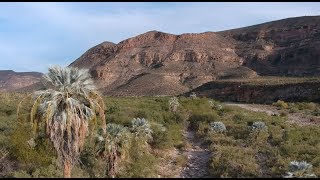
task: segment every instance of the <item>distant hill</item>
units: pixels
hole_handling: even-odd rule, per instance
[[[21,88],[29,86],[35,83],[39,82],[42,75],[42,73],[34,72],[15,72],[11,70],[0,70],[0,92],[9,92],[14,91]]]

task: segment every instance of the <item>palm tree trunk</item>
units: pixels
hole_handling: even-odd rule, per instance
[[[71,164],[70,160],[64,160],[64,178],[70,178],[71,176]]]

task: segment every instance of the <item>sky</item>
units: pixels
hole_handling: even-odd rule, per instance
[[[241,2],[237,3],[227,2],[133,2],[41,2],[0,2],[0,70],[13,70],[18,72],[35,71],[46,73],[49,66],[54,65],[66,66],[78,58],[90,48],[105,41],[116,43],[131,37],[150,31],[155,30],[173,34],[192,33],[199,33],[209,31],[219,31],[248,26],[291,17],[308,16],[320,15],[320,2],[269,2],[265,3],[261,2]]]

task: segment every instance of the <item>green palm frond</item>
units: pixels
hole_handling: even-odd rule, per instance
[[[148,121],[143,118],[134,118],[131,122],[132,126],[131,130],[135,135],[136,138],[144,139],[148,140],[152,140],[152,134],[153,132],[150,125]]]

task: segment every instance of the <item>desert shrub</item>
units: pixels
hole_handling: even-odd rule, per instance
[[[320,145],[320,141],[318,138],[314,138],[314,137],[318,137],[320,134],[320,130],[317,128],[313,126],[309,126],[309,127],[300,128],[294,127],[289,129],[284,132],[283,139],[283,144],[282,142],[279,148],[283,156],[294,158],[298,160],[304,160],[310,162],[314,160],[315,159],[320,157],[319,149]]]
[[[249,134],[249,138],[247,139],[248,141],[248,145],[249,145],[259,151],[263,149],[267,146],[268,146],[268,139],[269,135],[268,131],[254,131]]]
[[[288,112],[287,111],[281,110],[280,112],[280,116],[283,117],[284,117],[288,116]]]
[[[235,146],[218,146],[218,144],[215,148],[215,152],[213,156],[212,155],[211,170],[211,174],[216,177],[255,177],[258,175],[259,171],[259,167],[256,163],[254,156],[255,156],[254,150],[248,147],[248,148],[241,147]]]
[[[313,111],[318,108],[317,104],[313,102],[305,103],[307,102],[297,102],[299,103],[294,103],[290,104],[291,106],[296,108],[300,110],[308,110]]]
[[[316,116],[320,116],[320,108],[316,108],[312,113],[312,115]]]
[[[271,177],[282,177],[282,176],[287,170],[287,162],[286,158],[282,157],[278,149],[273,147],[265,148],[263,152],[267,158],[265,159],[265,163],[271,175]]]
[[[306,109],[313,111],[317,108],[317,105],[315,103],[311,102],[306,104]]]
[[[313,172],[312,165],[304,161],[300,162],[296,161],[291,161],[289,165],[289,170],[285,176],[283,177],[292,178],[301,178],[312,177],[316,177],[316,176]]]
[[[138,110],[135,115],[135,118],[148,118],[147,112],[143,110]]]
[[[217,133],[221,133],[226,132],[226,128],[223,122],[219,121],[215,122],[211,122],[210,125],[210,130],[215,132]]]
[[[206,139],[211,142],[211,146],[210,146],[214,153],[215,149],[214,151],[216,145],[221,146],[234,146],[241,145],[241,142],[236,140],[231,136],[228,136],[224,134],[220,133],[215,133],[211,131],[209,132],[208,133],[208,137],[207,135]]]
[[[289,112],[291,113],[295,113],[299,112],[299,109],[297,107],[293,106],[292,108],[291,106]]]
[[[167,133],[167,128],[166,128],[162,125],[152,124],[151,127],[153,131],[152,137],[154,138],[150,144],[153,148],[164,149],[166,149],[172,147],[172,139],[170,137],[168,131]]]
[[[248,138],[249,134],[250,134],[250,130],[247,128],[246,124],[232,124],[228,122],[225,123],[227,129],[229,130],[225,133],[229,136],[232,136],[234,139],[239,140],[239,139],[246,140],[244,139]]]
[[[219,110],[218,111],[223,109],[223,106],[218,102],[213,100],[209,100],[208,102],[211,108],[215,110]]]
[[[209,130],[209,124],[206,122],[199,122],[198,126],[197,127],[196,134],[197,136],[202,138],[206,136],[204,135],[206,135],[208,130]]]
[[[112,114],[120,111],[120,109],[118,105],[112,105],[108,107],[106,111],[105,109],[105,113],[108,114]]]
[[[246,117],[246,115],[242,113],[237,113],[239,114],[235,114],[232,118],[232,120],[236,123],[243,123],[245,121]]]
[[[283,131],[285,130],[278,126],[271,126],[268,128],[270,132],[269,141],[267,141],[271,144],[269,145],[276,146],[277,146],[281,144],[282,141],[283,143]]]
[[[83,151],[82,152],[80,158],[80,165],[81,169],[87,173],[90,177],[97,178],[102,178],[106,177],[107,172],[106,171],[106,166],[107,162],[105,159],[98,156],[97,155],[97,151],[99,151],[99,146],[97,148],[96,146],[98,143],[100,146],[100,143],[105,140],[104,139],[101,135],[101,139],[96,136],[93,142],[87,143],[86,144]],[[99,141],[101,142],[97,142],[98,141]]]
[[[218,115],[221,116],[223,116],[229,113],[233,112],[233,108],[231,106],[228,106],[224,107],[218,111]]]
[[[13,172],[12,176],[16,178],[49,178],[47,177],[54,178],[62,178],[63,176],[63,169],[62,171],[61,167],[57,166],[56,163],[54,163],[50,165],[45,167],[40,167],[28,172],[29,171],[21,170]],[[74,167],[74,171],[72,172],[72,176],[76,178],[81,178],[79,177],[85,178],[89,178],[90,176],[84,171],[78,167]]]
[[[118,177],[132,177],[136,178],[155,177],[156,175],[156,167],[157,161],[156,157],[151,154],[150,152],[150,148],[149,146],[141,145],[141,144],[144,140],[140,141],[142,140],[138,138],[133,138],[131,144],[131,146],[129,150],[130,154],[129,153],[130,158],[130,162],[126,163],[125,167],[120,173],[119,171]]]
[[[170,127],[166,128],[169,130],[167,131],[169,138],[170,136],[170,140],[169,143],[171,143],[171,146],[177,147],[177,146],[182,143],[184,138],[182,132],[183,128],[183,125],[175,123],[176,124],[171,124]]]
[[[177,157],[175,161],[175,164],[179,167],[184,167],[187,163],[188,159],[186,155],[181,155]]]
[[[51,164],[53,156],[55,158],[55,154],[53,150],[52,144],[46,139],[44,135],[36,138],[36,145],[33,149],[28,145],[28,141],[32,138],[31,129],[29,126],[21,125],[15,128],[9,138],[10,140],[10,148],[12,156],[16,157],[19,162],[28,166],[25,168],[41,167],[45,167]]]
[[[165,97],[155,97],[154,99],[153,97],[154,103],[159,105],[161,110],[164,111],[169,111],[168,102],[169,98]]]
[[[204,122],[208,123],[212,122],[217,121],[219,120],[219,116],[214,112],[209,113],[211,114],[192,114],[189,119],[190,123],[190,127],[196,130],[198,129],[199,123]]]
[[[175,146],[178,150],[185,151],[190,148],[192,147],[191,143],[187,141],[183,141],[181,142]]]
[[[27,172],[24,170],[21,170],[13,172],[12,176],[15,178],[32,178],[32,175],[31,175]]]
[[[279,100],[275,103],[273,103],[273,105],[282,109],[287,109],[289,107],[287,103],[281,100]]]
[[[176,112],[178,107],[179,107],[180,104],[177,97],[172,97],[169,101],[169,108],[172,112]]]
[[[126,167],[123,171],[121,171],[118,175],[119,178],[147,178],[156,177],[157,174],[156,171],[157,170],[155,165],[157,164],[157,160],[152,154],[148,153],[135,153],[136,150],[134,146],[133,149],[130,150],[131,154],[131,158],[132,160]]]

